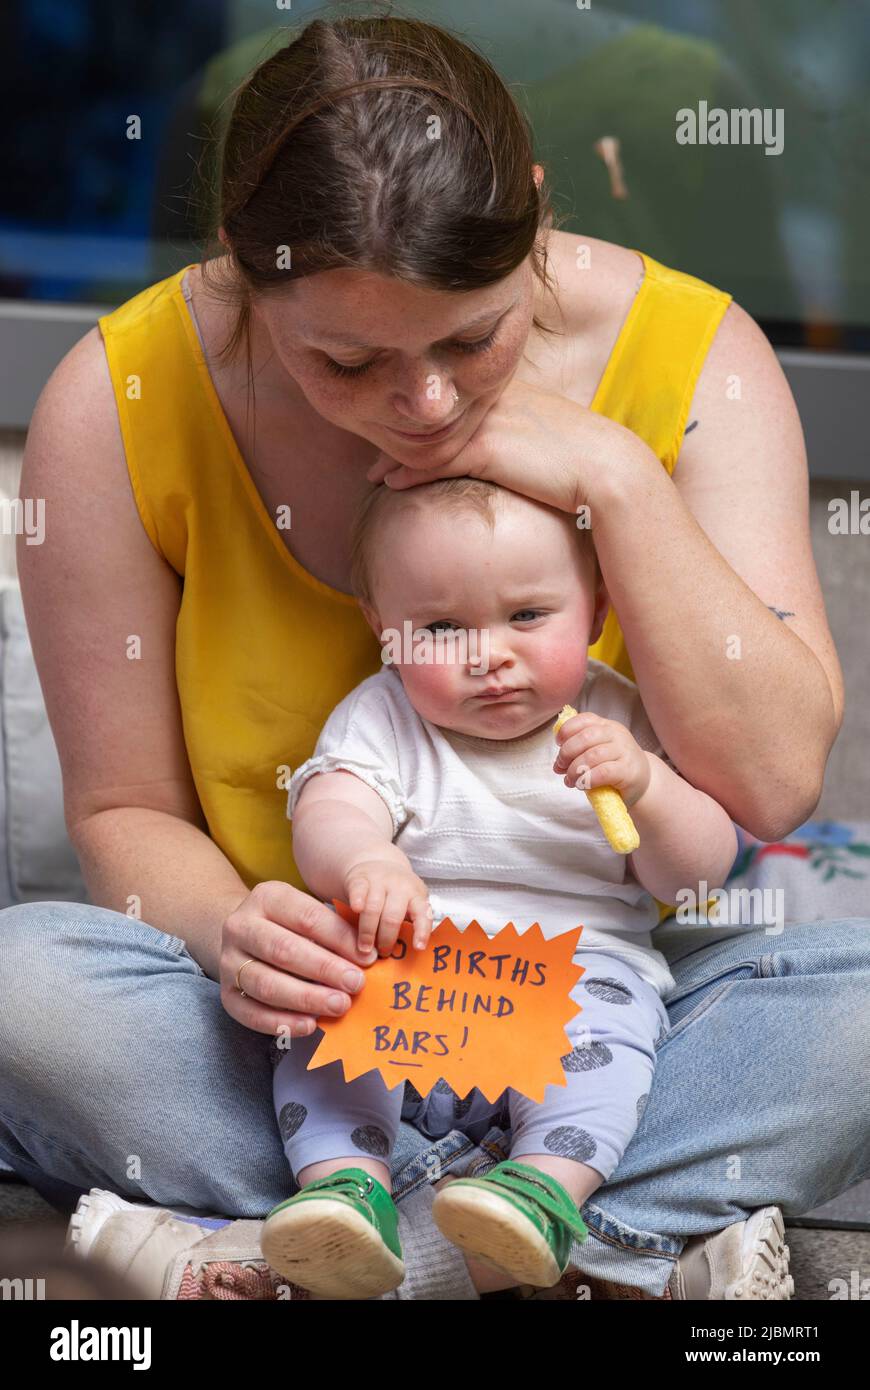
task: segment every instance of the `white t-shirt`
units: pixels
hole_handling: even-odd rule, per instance
[[[611,952],[628,963],[662,995],[675,987],[665,957],[652,947],[650,933],[659,921],[655,900],[632,873],[625,857],[611,850],[585,791],[567,787],[552,767],[557,749],[552,725],[518,740],[495,741],[446,730],[422,718],[414,709],[395,668],[390,665],[361,682],[334,708],[321,733],[313,755],[293,773],[289,785],[287,816],[291,818],[302,787],[312,774],[341,770],[351,771],[379,793],[393,818],[393,837],[429,890],[435,924],[448,915],[460,930],[475,918],[490,937],[511,921],[519,933],[538,922],[546,938],[583,925],[579,949]],[[637,685],[599,660],[589,659],[585,681],[573,704],[579,712],[590,710],[627,725],[640,747],[669,761],[645,712]]]

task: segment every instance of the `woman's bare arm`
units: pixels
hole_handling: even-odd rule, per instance
[[[139,518],[127,472],[114,397],[99,328],[94,328],[62,360],[41,394],[29,429],[20,488],[21,497],[45,498],[45,538],[42,546],[18,545],[18,563],[28,629],[63,772],[65,819],[94,904],[133,913],[154,926],[183,938],[208,974],[217,977],[221,923],[249,890],[207,833],[194,787],[182,734],[174,667],[175,627],[181,592],[180,579],[151,544]],[[140,638],[141,657],[128,657],[131,636]]]
[[[644,705],[664,746],[683,775],[725,807],[733,820],[763,840],[778,840],[811,815],[819,801],[826,762],[842,721],[844,684],[824,608],[809,538],[807,465],[802,431],[793,398],[771,347],[749,315],[732,303],[725,316],[703,367],[688,419],[699,423],[688,433],[671,480],[655,461],[630,453],[617,461],[592,511],[595,542],[611,601],[617,612]]]
[[[249,889],[209,835],[196,793],[183,738],[175,675],[175,631],[181,591],[180,579],[148,540],[132,494],[101,335],[96,327],[63,359],[41,394],[28,434],[20,495],[45,498],[46,528],[42,546],[18,545],[18,561],[29,632],[63,772],[65,820],[94,904],[137,915],[156,928],[182,938],[208,975],[219,981],[225,1009],[244,1026],[267,1034],[312,1032],[320,1015],[344,1012],[366,977],[350,963],[371,964],[376,952],[359,953],[353,929],[326,906],[289,884],[271,880]],[[242,994],[235,983],[240,966],[250,960]],[[130,638],[139,637],[142,655],[130,660]]]

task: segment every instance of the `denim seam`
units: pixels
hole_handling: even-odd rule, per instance
[[[166,932],[140,918],[109,909],[100,910],[112,911],[114,916],[125,919],[126,924],[125,935],[133,937],[142,942],[154,946],[159,945],[154,940],[155,936],[162,939],[163,948],[176,958],[180,958],[186,949],[186,943],[182,938],[172,933]],[[62,903],[53,903],[50,905],[61,907]],[[85,926],[90,925],[85,918]]]
[[[434,1142],[431,1146],[416,1153],[409,1161],[397,1176],[392,1196],[396,1202],[431,1183],[431,1177],[425,1166],[424,1159],[426,1155],[435,1153],[443,1167],[449,1162],[462,1157],[477,1147],[469,1137],[462,1135],[462,1141],[445,1156],[439,1152],[439,1147],[448,1136]],[[423,1164],[423,1170],[403,1184],[401,1180],[409,1167]]]
[[[663,1052],[668,1043],[681,1036],[691,1023],[695,1022],[711,1007],[726,995],[739,980],[724,981],[701,1000],[695,1008],[677,1022],[663,1039],[657,1051],[657,1056]]]
[[[630,1244],[616,1238],[601,1230],[594,1223],[587,1221],[587,1225],[591,1234],[603,1244],[618,1250],[637,1256],[654,1260],[665,1260],[676,1261],[681,1253],[679,1249],[671,1250],[661,1247],[652,1247]]]
[[[7,1122],[14,1137],[17,1130],[24,1130],[34,1135],[42,1142],[49,1145],[65,1155],[81,1162],[88,1163],[90,1160],[88,1155],[82,1151],[68,1149],[54,1138],[47,1135],[27,1122],[11,1116],[0,1108],[0,1118]],[[28,1159],[35,1167],[40,1168],[33,1159]]]
[[[717,987],[713,989],[691,1010],[673,1025],[656,1050],[657,1055],[663,1051],[668,1042],[679,1036],[690,1023],[701,1017],[706,1010],[721,999],[735,985],[740,983],[742,979],[759,978],[759,974],[729,979],[720,979]],[[752,960],[735,962],[725,970],[717,972],[721,975],[729,974],[745,965],[760,966],[759,957]],[[682,997],[696,989],[715,980],[717,976],[712,976],[710,980],[697,982],[692,989],[686,990]]]
[[[162,933],[166,937],[170,948],[177,959],[183,959],[193,966],[199,975],[205,976],[205,972],[199,963],[190,953],[184,940],[180,937],[167,933]],[[151,930],[161,930],[156,927]]]
[[[606,1228],[620,1225],[601,1208],[588,1200],[580,1210],[592,1234],[603,1243],[628,1252],[653,1259],[678,1259],[682,1242],[672,1237],[651,1235],[652,1239],[664,1243],[656,1246],[638,1245]],[[643,1240],[643,1233],[637,1232],[638,1236]],[[672,1244],[677,1248],[673,1249],[667,1248]],[[599,1226],[599,1221],[605,1224]],[[602,1195],[606,1191],[602,1188]]]
[[[748,966],[755,966],[767,957],[749,957],[751,958],[737,960],[727,965],[722,965],[716,970],[707,975],[702,974],[698,979],[694,980],[676,993],[669,994],[667,1000],[668,1006],[679,1002],[689,994],[694,992],[705,985],[713,983],[736,970]]]

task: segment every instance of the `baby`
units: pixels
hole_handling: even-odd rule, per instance
[[[573,1240],[587,1237],[578,1208],[615,1171],[640,1119],[652,1086],[656,1049],[669,1027],[663,997],[675,986],[664,958],[650,943],[659,901],[673,903],[678,889],[694,883],[723,884],[738,852],[734,827],[723,807],[679,777],[656,736],[633,682],[586,654],[601,633],[609,603],[590,534],[565,513],[478,479],[457,477],[394,492],[383,484],[365,499],[353,535],[353,583],[363,611],[382,644],[385,668],[361,682],[330,714],[312,757],[294,772],[287,796],[296,863],[313,895],[345,901],[358,915],[359,941],[388,955],[406,918],[418,949],[445,915],[462,930],[474,917],[491,937],[511,920],[520,932],[538,921],[546,937],[584,926],[573,961],[585,969],[571,995],[579,1010],[569,1027],[563,1086],[550,1086],[537,1104],[510,1088],[492,1105],[476,1090],[460,1098],[442,1081],[425,1097],[409,1086],[389,1089],[375,1069],[347,1084],[340,1062],[306,1071],[322,1030],[275,1051],[274,1096],[282,1140],[299,1192],[270,1212],[261,1235],[264,1256],[273,1267],[316,1294],[331,1298],[375,1297],[396,1287],[405,1277],[396,1210],[390,1194],[390,1160],[401,1118],[435,1139],[457,1127],[478,1142],[497,1121],[510,1131],[510,1157],[479,1178],[451,1178],[436,1193],[432,1214],[444,1236],[517,1283],[552,1286],[566,1269]],[[640,835],[640,848],[625,857],[611,849],[585,791],[602,785],[619,789]],[[553,724],[565,703],[577,709],[554,737]]]

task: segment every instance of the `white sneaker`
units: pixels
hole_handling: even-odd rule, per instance
[[[786,1301],[794,1295],[794,1281],[788,1271],[789,1249],[785,1242],[785,1228],[781,1210],[776,1205],[757,1209],[746,1221],[738,1221],[714,1234],[690,1237],[680,1255],[669,1280],[668,1287],[672,1299],[699,1300]]]
[[[285,1281],[264,1262],[259,1246],[261,1220],[203,1216],[186,1208],[170,1209],[128,1201],[112,1191],[94,1189],[81,1197],[71,1218],[64,1247],[78,1257],[95,1259],[123,1278],[142,1299],[246,1299],[307,1298],[308,1294]]]

